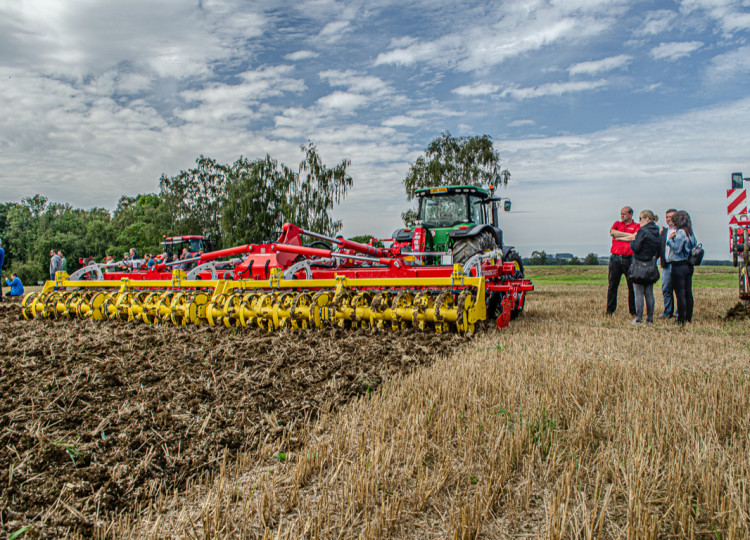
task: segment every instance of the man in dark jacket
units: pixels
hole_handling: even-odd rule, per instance
[[[661,229],[659,240],[659,252],[660,264],[662,268],[661,279],[661,286],[663,295],[664,313],[659,317],[664,318],[676,317],[677,315],[674,311],[674,294],[671,277],[671,266],[668,260],[669,248],[666,243],[667,239],[675,230],[672,220],[673,215],[678,210],[674,209],[666,210],[665,219],[667,226]]]
[[[2,301],[2,268],[4,261],[5,253],[0,240],[0,301]]]

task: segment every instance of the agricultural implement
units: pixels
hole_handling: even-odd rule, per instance
[[[23,301],[23,315],[28,319],[40,317],[130,321],[146,323],[197,324],[258,327],[270,331],[285,328],[296,330],[324,327],[414,329],[444,332],[474,333],[477,323],[490,319],[501,329],[523,311],[526,293],[534,289],[530,281],[524,278],[520,257],[509,247],[502,247],[502,234],[497,226],[496,200],[488,192],[472,187],[460,186],[421,195],[420,214],[431,198],[448,203],[455,215],[444,222],[446,231],[435,231],[435,223],[422,219],[415,228],[397,230],[392,239],[373,239],[366,244],[326,236],[286,223],[276,243],[246,245],[199,254],[194,257],[169,263],[161,262],[146,270],[138,261],[130,261],[127,269],[120,263],[90,265],[70,275],[60,272],[37,293],[28,294]],[[310,245],[303,245],[302,236],[315,239]]]
[[[747,206],[747,194],[743,183],[750,182],[750,178],[743,178],[742,172],[732,173],[732,188],[727,190],[728,206],[728,212],[730,216],[729,231],[729,243],[734,267],[739,267],[739,296],[742,301],[750,302],[750,217]]]

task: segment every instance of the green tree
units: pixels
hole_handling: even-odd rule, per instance
[[[567,263],[569,265],[581,265],[581,261],[577,256],[573,256]]]
[[[225,199],[222,218],[222,225],[228,244],[234,245],[275,240],[285,222],[290,222],[302,228],[332,236],[341,229],[341,222],[333,220],[330,214],[334,204],[340,202],[352,184],[352,179],[346,171],[350,163],[347,159],[333,168],[326,167],[322,162],[316,148],[311,142],[301,148],[305,155],[296,172],[271,157],[250,161],[243,157],[236,161],[228,170]]]
[[[549,263],[549,258],[545,251],[532,251],[530,258],[531,265],[545,265]]]
[[[196,167],[186,171],[182,171],[174,177],[160,176],[160,196],[167,205],[170,218],[169,234],[210,234],[220,243],[221,237],[222,207],[224,203],[225,187],[228,172],[227,166],[219,164],[214,160],[201,155],[196,161]]]
[[[169,233],[172,217],[169,206],[166,201],[156,194],[139,194],[134,197],[122,196],[119,200],[112,221],[114,233],[112,241],[106,246],[106,251],[119,260],[124,252],[134,246],[140,256],[148,252],[154,253],[162,251],[160,244],[163,237]]]
[[[494,148],[491,137],[487,135],[454,138],[447,130],[439,137],[432,140],[425,150],[425,155],[419,157],[411,166],[403,182],[408,199],[414,199],[416,189],[446,185],[458,185],[465,184],[485,187],[507,185],[511,173],[506,169],[501,171],[499,154]]]
[[[583,260],[583,264],[586,265],[598,265],[598,255],[595,253],[588,253]]]

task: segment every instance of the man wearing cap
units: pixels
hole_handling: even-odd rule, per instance
[[[621,220],[615,222],[610,230],[610,235],[612,239],[611,253],[609,263],[608,289],[606,313],[611,316],[617,308],[617,295],[621,277],[625,276],[628,289],[628,303],[630,315],[636,315],[633,284],[628,277],[628,272],[633,256],[633,252],[630,246],[630,241],[639,228],[639,224],[633,221],[633,209],[627,205],[621,209],[620,216]]]

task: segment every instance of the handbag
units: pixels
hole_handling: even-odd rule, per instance
[[[698,244],[691,248],[688,258],[688,263],[692,266],[696,266],[700,265],[703,259],[704,255],[704,249],[702,248],[702,244]]]
[[[633,258],[633,259],[628,270],[628,277],[631,282],[641,285],[646,285],[655,283],[660,277],[657,265],[657,258],[656,256],[647,261],[644,261]]]

